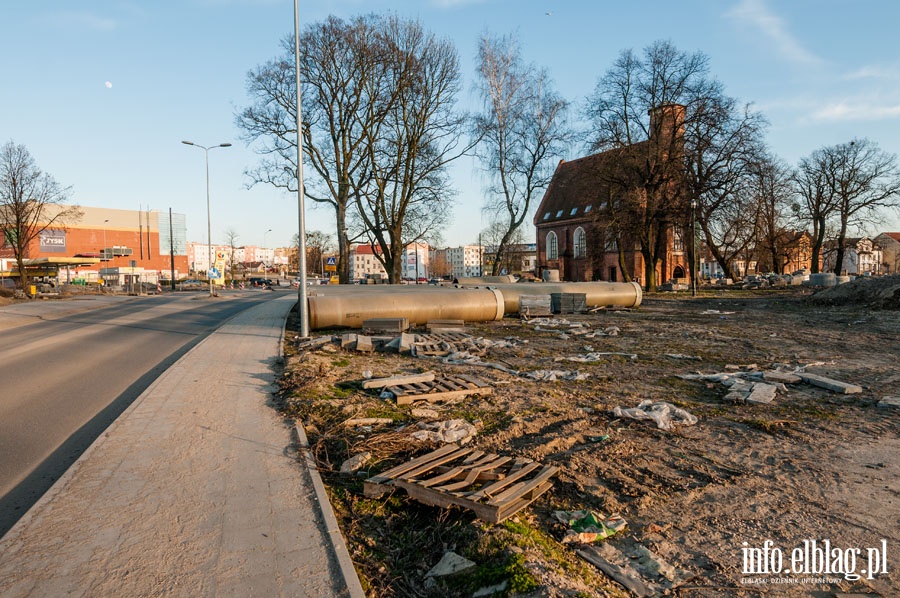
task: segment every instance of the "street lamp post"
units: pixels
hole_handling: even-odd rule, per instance
[[[107,224],[109,221],[109,219],[104,219],[104,240],[103,244],[104,246],[102,252],[101,262],[106,261],[106,266],[108,270],[108,266],[109,268],[107,253],[107,237],[106,233],[107,229]],[[104,280],[104,287],[105,285],[105,278]],[[106,260],[102,258],[107,258]]]
[[[691,275],[692,297],[695,297],[697,292],[697,266],[699,263],[696,252],[697,248],[696,237],[696,200],[692,199],[690,204],[691,210]]]
[[[208,258],[207,275],[209,283],[209,289],[210,297],[214,297],[213,282],[209,272],[213,265],[212,257],[211,234],[211,218],[210,201],[209,178],[209,171],[208,150],[219,147],[230,147],[231,143],[224,143],[212,146],[204,146],[188,141],[182,141],[183,144],[200,148],[204,150],[205,154],[206,176],[206,192],[207,206],[208,228]]]
[[[300,318],[301,338],[309,337],[309,324],[306,281],[306,244],[305,209],[302,139],[302,105],[300,57],[300,25],[298,0],[294,0],[294,40],[296,115],[296,144],[297,158],[296,163],[299,222],[298,248],[299,286],[298,314]]]
[[[266,237],[268,232],[272,232],[272,229],[268,229],[264,232],[263,243],[263,255],[267,256],[267,252]],[[264,259],[263,264],[267,278],[268,271],[268,267]]]

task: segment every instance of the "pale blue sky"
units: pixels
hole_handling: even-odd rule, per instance
[[[235,228],[242,244],[262,244],[264,235],[269,246],[286,245],[297,230],[297,197],[265,186],[246,190],[242,170],[258,159],[240,140],[233,114],[246,105],[245,80],[247,70],[279,53],[279,41],[293,30],[293,0],[161,0],[150,2],[119,0],[45,0],[34,2],[4,2],[0,9],[2,70],[0,101],[0,144],[12,139],[27,146],[41,167],[73,190],[73,200],[80,205],[129,209],[172,209],[187,214],[189,240],[206,241],[206,213],[203,151],[180,144],[183,138],[206,146],[230,141],[235,146],[210,151],[213,242],[223,242],[225,228]],[[701,50],[710,56],[712,72],[725,84],[726,93],[756,104],[772,122],[767,138],[773,151],[790,163],[822,146],[867,136],[887,151],[900,154],[900,48],[894,31],[900,19],[900,3],[892,0],[635,0],[628,2],[604,0],[336,0],[300,1],[301,21],[306,24],[334,14],[347,18],[364,12],[390,11],[420,20],[427,29],[454,40],[467,81],[460,102],[472,108],[471,86],[478,37],[486,29],[499,33],[517,31],[527,59],[548,68],[560,93],[579,107],[622,48],[640,49],[658,39],[670,39],[683,51]],[[481,227],[481,174],[471,160],[463,160],[452,171],[458,194],[454,222],[443,235],[448,245],[474,242]],[[307,228],[333,231],[331,212],[307,205]],[[900,231],[900,217],[889,215],[884,228]],[[573,147],[565,159],[582,155],[581,148]]]

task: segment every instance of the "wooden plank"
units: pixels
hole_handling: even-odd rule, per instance
[[[417,480],[416,483],[424,487],[434,486],[453,479],[459,475],[468,472],[468,467],[459,466],[458,467],[452,468],[433,477],[421,480]]]
[[[513,473],[510,474],[505,478],[495,483],[485,487],[473,493],[470,493],[469,497],[474,500],[484,497],[490,497],[494,494],[502,490],[540,467],[541,464],[533,461],[526,464]]]
[[[552,482],[546,481],[538,487],[534,488],[527,498],[521,498],[502,504],[497,507],[495,524],[501,522],[525,507],[532,503],[544,493],[552,488]]]
[[[481,473],[495,469],[500,466],[511,460],[511,457],[501,457],[489,463],[478,466],[473,466],[464,480],[443,486],[437,489],[450,492],[468,487],[475,483]]]
[[[370,379],[363,382],[362,386],[364,389],[381,388],[389,386],[433,381],[436,378],[434,372],[427,372],[419,374],[397,375],[385,378]]]
[[[452,444],[446,444],[436,450],[404,463],[370,478],[366,482],[380,483],[384,481],[388,481],[401,474],[422,464],[441,457],[458,450],[459,446]]]
[[[474,388],[442,392],[431,392],[423,394],[405,394],[397,397],[397,405],[409,404],[421,400],[429,402],[437,402],[450,400],[473,394],[491,394],[493,389],[490,387],[485,388]]]
[[[472,375],[468,374],[459,374],[455,377],[480,387],[487,387],[492,385]]]
[[[459,449],[452,453],[440,456],[418,467],[395,476],[395,479],[403,479],[410,480],[422,474],[435,468],[435,467],[459,458],[471,452],[473,448],[458,448],[457,445],[451,445]]]
[[[488,501],[488,504],[498,504],[511,501],[525,496],[532,490],[544,482],[557,473],[558,469],[554,466],[545,466],[538,475],[527,482],[521,484],[517,484]]]

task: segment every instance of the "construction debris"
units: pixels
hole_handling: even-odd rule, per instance
[[[639,597],[669,595],[673,589],[696,577],[694,573],[677,568],[642,544],[629,540],[615,544],[606,543],[585,546],[576,553]]]
[[[806,383],[827,389],[837,393],[848,394],[857,394],[862,392],[862,387],[857,385],[849,384],[822,376],[803,372],[798,374]]]
[[[520,295],[518,299],[519,309],[519,316],[523,318],[546,316],[552,315],[551,308],[551,297],[548,293],[541,295]]]
[[[887,407],[900,407],[900,396],[892,396],[886,395],[878,402],[877,406],[882,408]]]
[[[556,362],[566,361],[586,363],[600,361],[603,356],[618,356],[625,357],[632,361],[638,359],[636,354],[617,352],[590,352],[579,356],[567,356],[557,357],[553,360]]]
[[[380,397],[386,399],[395,398],[398,405],[408,404],[418,401],[436,402],[449,400],[472,394],[488,395],[492,393],[493,389],[490,385],[473,376],[465,375],[456,375],[435,378],[430,381],[424,381],[409,383],[399,383],[384,387]]]
[[[345,474],[351,474],[361,469],[370,461],[372,456],[370,452],[365,452],[356,455],[344,461],[340,468],[340,473]]]
[[[426,578],[440,577],[469,572],[477,568],[477,564],[451,551],[447,551],[443,556],[439,562],[426,573]]]
[[[430,333],[466,333],[466,328],[464,320],[429,320],[426,324],[426,330]]]
[[[491,523],[499,523],[527,506],[552,487],[550,480],[559,470],[553,466],[544,466],[530,459],[488,454],[473,448],[448,444],[432,452],[365,480],[364,495],[369,498],[378,497],[395,487],[404,489],[414,499],[432,506],[445,507],[456,505],[473,511],[478,518]]]
[[[477,430],[475,426],[461,419],[455,419],[440,422],[428,423],[423,422],[418,424],[419,430],[410,435],[415,439],[421,441],[425,441],[445,443],[457,443],[460,445],[465,445],[477,434]]]
[[[435,380],[435,373],[430,371],[420,374],[398,375],[385,378],[371,379],[367,380],[362,383],[362,389],[383,388],[389,386],[404,384],[412,384],[422,382],[429,382]]]
[[[550,309],[553,314],[576,314],[583,313],[586,309],[586,293],[550,293]]]
[[[523,375],[528,378],[541,381],[574,380],[578,381],[588,379],[590,374],[577,371],[561,370],[534,370],[536,371],[525,372]]]
[[[659,429],[667,431],[673,429],[674,424],[693,425],[699,422],[697,418],[685,410],[663,401],[654,402],[650,400],[643,400],[636,408],[624,408],[617,406],[611,411],[615,417],[626,417],[637,420],[653,420]]]
[[[863,392],[859,385],[849,384],[818,375],[804,372],[805,367],[824,364],[818,363],[794,368],[793,372],[780,369],[759,371],[754,363],[748,366],[725,366],[734,371],[727,373],[703,374],[682,374],[677,377],[687,380],[700,380],[720,383],[728,387],[729,391],[724,398],[727,402],[767,404],[774,400],[777,390],[786,390],[785,384],[794,384],[803,382],[839,393],[850,394]]]
[[[362,325],[362,330],[369,331],[376,333],[382,333],[399,334],[409,329],[409,319],[405,317],[397,318],[375,318],[363,320]]]

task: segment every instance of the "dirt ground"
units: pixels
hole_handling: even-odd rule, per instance
[[[485,350],[478,364],[453,364],[391,352],[359,353],[331,342],[315,350],[296,350],[295,334],[288,333],[281,396],[285,412],[304,423],[358,572],[370,596],[470,596],[480,588],[493,587],[497,594],[539,596],[625,596],[633,594],[576,554],[579,545],[561,543],[567,527],[553,517],[554,511],[584,509],[625,518],[628,528],[595,546],[604,555],[635,559],[636,548],[653,555],[658,576],[637,567],[652,590],[678,596],[838,595],[842,593],[900,596],[900,408],[877,406],[882,397],[900,395],[900,313],[890,295],[848,289],[836,298],[799,288],[751,291],[707,290],[694,299],[683,293],[646,296],[640,308],[558,316],[539,324],[513,319],[467,326],[473,338],[510,341]],[[427,371],[472,374],[493,385],[493,394],[426,406],[437,411],[440,420],[462,418],[479,428],[472,442],[480,450],[528,458],[559,467],[552,489],[506,522],[491,526],[461,508],[442,509],[419,504],[400,491],[375,500],[362,497],[362,479],[436,447],[409,439],[419,420],[410,410],[361,387],[363,378]],[[715,380],[682,379],[680,375],[773,370],[814,373],[862,387],[858,394],[842,394],[804,383],[785,384],[768,405],[725,400],[729,389]],[[631,408],[646,400],[667,402],[696,416],[698,423],[661,431],[653,422],[614,416],[614,407]],[[798,572],[770,573],[746,564],[746,554],[764,554],[768,564],[780,553],[785,568],[813,542],[831,558],[830,570],[809,566],[809,556],[800,556]],[[450,549],[477,564],[475,571],[449,578],[427,579],[426,572]],[[345,459],[368,450],[374,458],[357,476],[336,473]],[[588,374],[580,380],[532,380],[527,373],[552,369]],[[350,427],[343,422],[356,417],[388,417],[390,424]],[[881,567],[876,574],[854,576],[873,564]],[[588,355],[584,362],[559,360]]]

